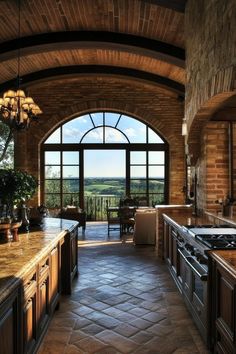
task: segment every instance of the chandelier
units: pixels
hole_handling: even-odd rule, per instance
[[[17,64],[17,71],[16,90],[8,90],[4,93],[2,99],[0,96],[0,120],[11,128],[19,129],[23,129],[28,128],[31,121],[37,119],[42,112],[38,105],[34,101],[31,97],[27,96],[20,86],[21,81],[20,74],[20,21],[20,0],[18,2],[19,17],[18,26],[18,38],[19,42]]]

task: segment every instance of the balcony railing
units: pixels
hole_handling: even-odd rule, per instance
[[[119,206],[120,201],[120,197],[108,195],[109,196],[103,195],[99,195],[97,196],[85,196],[84,201],[84,209],[86,213],[88,222],[89,221],[103,221],[107,220],[107,206]]]

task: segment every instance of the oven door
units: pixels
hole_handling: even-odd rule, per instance
[[[204,337],[205,339],[207,335],[207,282],[208,276],[207,271],[194,257],[190,256],[188,252],[183,248],[178,249],[180,260],[180,265],[183,289],[184,299],[188,308],[192,314],[196,324]]]

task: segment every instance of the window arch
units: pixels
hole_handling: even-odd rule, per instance
[[[42,199],[48,207],[57,207],[61,208],[69,204],[73,203],[84,208],[88,207],[86,199],[84,168],[84,156],[86,150],[109,150],[113,151],[122,150],[125,157],[125,169],[122,188],[117,188],[116,202],[126,195],[130,195],[135,198],[140,199],[145,197],[148,201],[148,205],[168,203],[168,144],[164,141],[162,137],[146,124],[135,118],[121,113],[107,112],[101,112],[89,113],[75,118],[63,124],[52,133],[45,141],[42,145],[43,154],[42,163],[42,179],[44,182]],[[112,159],[107,163],[108,169],[112,164]],[[111,197],[116,193],[113,187]],[[106,194],[107,199],[110,196]]]

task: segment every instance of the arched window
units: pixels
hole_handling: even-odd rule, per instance
[[[43,198],[44,203],[50,208],[60,208],[72,204],[85,208],[89,214],[99,212],[105,202],[109,204],[117,204],[125,195],[129,195],[137,200],[146,199],[149,206],[168,202],[167,188],[168,176],[167,162],[168,158],[168,144],[152,129],[146,124],[132,117],[123,114],[111,112],[96,112],[77,117],[63,124],[58,128],[47,138],[42,146],[43,154],[42,162]],[[96,219],[103,219],[103,216],[96,216]],[[91,202],[93,197],[97,201]]]

